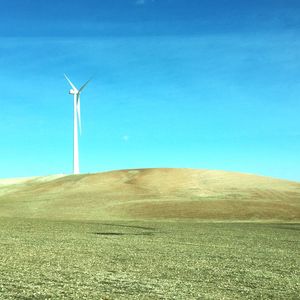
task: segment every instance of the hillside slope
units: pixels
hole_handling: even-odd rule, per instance
[[[0,216],[7,217],[19,217],[61,219],[95,220],[104,219],[188,219],[211,220],[278,220],[295,221],[300,220],[300,183],[252,175],[221,171],[198,170],[188,169],[140,169],[138,170],[125,170],[91,174],[65,176],[61,175],[45,177],[37,177],[14,180],[0,180]]]

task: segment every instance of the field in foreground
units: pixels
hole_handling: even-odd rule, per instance
[[[220,171],[181,169],[140,169],[71,176],[66,175],[18,179],[0,180],[0,299],[147,299],[300,299],[300,183],[252,175]]]
[[[122,222],[62,221],[10,218],[0,218],[0,299],[259,299],[298,299],[300,292],[300,249],[299,244],[300,224],[226,223],[168,222]]]

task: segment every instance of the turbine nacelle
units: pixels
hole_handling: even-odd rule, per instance
[[[91,80],[91,78],[85,83],[81,86],[79,90],[75,87],[75,86],[70,80],[65,73],[64,75],[66,79],[69,83],[72,88],[71,90],[70,88],[69,94],[71,94],[75,95],[81,93],[82,91]]]
[[[73,94],[78,94],[78,91],[73,89],[70,89],[69,94],[75,95]]]

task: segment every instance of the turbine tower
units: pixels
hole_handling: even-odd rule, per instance
[[[91,80],[90,78],[79,90],[75,87],[75,86],[70,80],[67,76],[68,75],[64,74],[65,77],[67,81],[68,81],[72,88],[69,92],[70,95],[71,93],[74,97],[74,129],[73,150],[73,174],[78,174],[80,173],[79,166],[79,157],[78,138],[78,126],[81,134],[81,126],[80,105],[80,94],[82,91]]]

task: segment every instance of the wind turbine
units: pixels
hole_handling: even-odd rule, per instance
[[[82,91],[91,80],[90,78],[79,90],[75,87],[75,86],[70,80],[65,73],[64,75],[66,79],[69,83],[71,85],[72,89],[70,89],[69,94],[75,95],[74,96],[74,130],[73,151],[73,174],[78,174],[80,173],[79,168],[79,158],[78,139],[78,126],[80,130],[80,135],[81,133],[81,126],[80,105],[80,94]]]

